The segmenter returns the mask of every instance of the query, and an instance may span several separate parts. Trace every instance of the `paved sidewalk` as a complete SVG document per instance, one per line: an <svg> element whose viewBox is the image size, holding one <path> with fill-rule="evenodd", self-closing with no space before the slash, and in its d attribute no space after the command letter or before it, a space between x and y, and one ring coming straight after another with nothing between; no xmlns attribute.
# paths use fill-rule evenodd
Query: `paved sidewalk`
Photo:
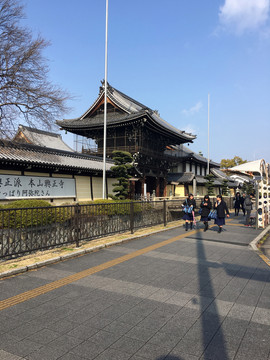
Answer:
<svg viewBox="0 0 270 360"><path fill-rule="evenodd" d="M270 269L255 252L249 249L248 244L261 232L252 228L246 228L233 217L220 235L213 226L208 232L196 231L185 232L181 227L112 247L0 281L0 307L4 304L0 313L0 360L84 359L111 360L117 359L194 360L201 359L270 360ZM31 299L29 294L35 294Z"/></svg>

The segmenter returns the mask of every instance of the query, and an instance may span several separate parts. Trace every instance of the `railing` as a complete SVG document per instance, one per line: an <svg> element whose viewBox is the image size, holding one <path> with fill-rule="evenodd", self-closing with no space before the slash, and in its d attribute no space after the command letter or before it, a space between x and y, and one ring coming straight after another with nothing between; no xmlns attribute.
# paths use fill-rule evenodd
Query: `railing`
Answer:
<svg viewBox="0 0 270 360"><path fill-rule="evenodd" d="M96 238L129 231L132 233L137 229L151 226L159 224L166 224L171 221L178 220L182 217L182 201L176 200L165 200L161 201L144 201L94 204L31 208L0 209L0 258L11 258L37 251L57 247L68 244L74 244L78 247L81 241L88 241Z"/></svg>
<svg viewBox="0 0 270 360"><path fill-rule="evenodd" d="M96 238L129 231L132 233L137 229L162 224L166 227L166 223L181 219L182 215L182 205L185 198L181 198L176 200L143 201L78 205L73 205L50 207L4 209L0 209L0 258L10 258L37 251L61 246L67 244L74 244L78 247L81 241L88 241ZM196 198L197 202L197 209L199 206L199 199ZM229 202L227 198L225 201Z"/></svg>

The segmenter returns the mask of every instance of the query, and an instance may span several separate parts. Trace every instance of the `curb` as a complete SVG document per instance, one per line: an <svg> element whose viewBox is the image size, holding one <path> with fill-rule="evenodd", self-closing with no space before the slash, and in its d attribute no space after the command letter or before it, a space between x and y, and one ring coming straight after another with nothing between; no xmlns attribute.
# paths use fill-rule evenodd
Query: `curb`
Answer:
<svg viewBox="0 0 270 360"><path fill-rule="evenodd" d="M57 263L63 261L75 258L79 256L93 252L102 249L112 246L117 245L145 237L162 232L178 228L183 225L181 222L180 224L166 229L162 229L150 232L146 234L138 235L132 237L114 241L106 244L92 246L88 248L78 250L66 255L60 256L25 266L0 273L0 279L16 275L35 269L45 266Z"/></svg>
<svg viewBox="0 0 270 360"><path fill-rule="evenodd" d="M253 250L257 252L259 252L259 250L257 246L257 245L262 238L269 232L270 232L270 225L268 225L256 238L252 241L251 241L249 245L252 249Z"/></svg>

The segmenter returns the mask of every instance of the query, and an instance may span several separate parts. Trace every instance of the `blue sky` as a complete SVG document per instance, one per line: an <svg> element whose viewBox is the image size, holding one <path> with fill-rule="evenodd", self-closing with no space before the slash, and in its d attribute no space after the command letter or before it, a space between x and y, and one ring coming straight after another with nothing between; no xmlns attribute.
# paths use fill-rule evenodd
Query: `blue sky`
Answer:
<svg viewBox="0 0 270 360"><path fill-rule="evenodd" d="M197 138L190 148L207 156L207 141L208 93L210 93L210 158L216 161L237 155L251 161L262 157L270 163L269 119L270 111L270 28L269 12L270 0L135 0L109 0L108 80L111 85L151 108L157 110L164 119L176 127L196 134ZM79 117L94 101L98 94L100 82L104 77L105 21L105 0L24 0L26 18L24 23L31 28L34 34L40 34L52 43L44 53L49 62L51 80L70 92L75 98L69 103L73 109L65 118ZM72 145L73 136L66 136L62 133L63 139Z"/></svg>

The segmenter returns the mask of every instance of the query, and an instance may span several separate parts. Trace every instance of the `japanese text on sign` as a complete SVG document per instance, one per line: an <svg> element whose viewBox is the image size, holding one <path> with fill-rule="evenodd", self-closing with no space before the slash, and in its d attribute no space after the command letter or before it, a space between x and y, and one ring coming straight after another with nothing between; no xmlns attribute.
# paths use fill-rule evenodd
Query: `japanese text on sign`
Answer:
<svg viewBox="0 0 270 360"><path fill-rule="evenodd" d="M3 175L0 174L0 199L25 198L39 198L72 197L76 197L75 188L75 179L59 178L30 176L25 176Z"/></svg>

